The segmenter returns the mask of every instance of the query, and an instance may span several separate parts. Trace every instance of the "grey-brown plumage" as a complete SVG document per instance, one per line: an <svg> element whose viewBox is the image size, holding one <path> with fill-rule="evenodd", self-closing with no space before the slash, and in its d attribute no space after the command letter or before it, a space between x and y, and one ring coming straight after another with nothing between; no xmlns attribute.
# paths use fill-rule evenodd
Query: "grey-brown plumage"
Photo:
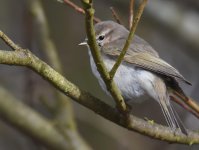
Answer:
<svg viewBox="0 0 199 150"><path fill-rule="evenodd" d="M178 80L184 81L185 83L190 84L176 69L161 59L156 51L145 41L139 37L135 35L123 60L123 62L118 69L114 77L115 82L121 91L123 96L126 101L134 101L138 102L145 98L145 96L149 96L156 100L160 105L164 115L168 124L171 128L175 129L179 127L182 131L186 132L182 125L180 126L170 103L169 95L172 90L174 90L186 97L183 91L178 84ZM99 46L102 56L104 62L109 71L112 68L124 45L128 36L129 32L126 28L112 21L104 21L95 25L96 36L96 40ZM98 79L100 84L105 91L107 91L103 82L97 70L94 62L92 56L89 51L91 66L92 70L94 74Z"/></svg>

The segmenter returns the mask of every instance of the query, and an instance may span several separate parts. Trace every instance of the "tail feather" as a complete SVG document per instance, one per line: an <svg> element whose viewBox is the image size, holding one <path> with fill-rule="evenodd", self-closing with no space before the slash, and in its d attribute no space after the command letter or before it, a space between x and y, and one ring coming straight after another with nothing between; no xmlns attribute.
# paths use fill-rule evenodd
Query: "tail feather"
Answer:
<svg viewBox="0 0 199 150"><path fill-rule="evenodd" d="M176 130L178 127L181 131L182 132L187 135L187 131L181 120L179 116L175 110L170 102L170 100L168 99L166 100L160 100L159 103L161 107L163 113L167 123L169 127L171 127L172 130Z"/></svg>
<svg viewBox="0 0 199 150"><path fill-rule="evenodd" d="M157 94L155 98L158 102L159 103L164 116L169 127L171 127L172 130L176 130L178 127L184 134L188 135L187 134L186 130L180 118L173 107L170 102L169 92L168 89L165 84L163 80L159 78L156 78L156 80L153 84L156 95ZM180 90L177 90L184 94L181 94L184 96L185 94L179 89ZM177 85L176 86L177 88Z"/></svg>
<svg viewBox="0 0 199 150"><path fill-rule="evenodd" d="M160 106L166 121L169 127L171 127L174 131L177 127L177 125L175 120L175 116L172 115L170 110L169 109L168 105L166 104L165 100L161 100L160 98L159 102Z"/></svg>
<svg viewBox="0 0 199 150"><path fill-rule="evenodd" d="M170 108L171 112L173 115L175 119L176 123L178 126L178 127L182 132L183 133L187 135L188 135L188 133L186 127L185 128L184 124L176 111L173 107L173 106L170 102Z"/></svg>

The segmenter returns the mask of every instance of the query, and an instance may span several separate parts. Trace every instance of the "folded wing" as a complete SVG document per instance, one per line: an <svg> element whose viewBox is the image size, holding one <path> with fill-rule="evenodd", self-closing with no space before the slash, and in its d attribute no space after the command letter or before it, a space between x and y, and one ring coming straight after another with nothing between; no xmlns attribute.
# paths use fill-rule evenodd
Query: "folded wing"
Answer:
<svg viewBox="0 0 199 150"><path fill-rule="evenodd" d="M188 81L173 67L158 57L152 55L146 52L140 52L132 54L128 54L128 51L127 54L125 56L123 61L130 63L138 67L154 72L154 73L163 75L167 77L171 77L177 79L179 79L190 85L192 84ZM119 56L120 52L121 51L116 50L110 51L104 51L110 56L115 56L115 57Z"/></svg>

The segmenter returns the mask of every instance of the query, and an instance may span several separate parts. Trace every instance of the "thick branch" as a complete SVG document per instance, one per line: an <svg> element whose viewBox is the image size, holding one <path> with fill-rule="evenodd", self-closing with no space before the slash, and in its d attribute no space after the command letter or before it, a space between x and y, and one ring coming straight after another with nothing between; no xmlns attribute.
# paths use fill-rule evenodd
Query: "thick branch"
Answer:
<svg viewBox="0 0 199 150"><path fill-rule="evenodd" d="M28 50L21 49L17 51L8 51L0 50L0 64L27 66L40 75L59 90L77 102L88 108L92 110L96 113L113 122L117 124L126 128L125 119L113 108L98 99L94 97L90 94L80 89L75 85L66 79L53 69L34 55ZM151 137L154 138L171 142L186 144L190 144L199 143L199 134L188 130L188 136L184 135L179 131L175 133L169 128L156 124L151 124L145 121L134 116L131 116L131 123L128 127L129 130L132 130Z"/></svg>

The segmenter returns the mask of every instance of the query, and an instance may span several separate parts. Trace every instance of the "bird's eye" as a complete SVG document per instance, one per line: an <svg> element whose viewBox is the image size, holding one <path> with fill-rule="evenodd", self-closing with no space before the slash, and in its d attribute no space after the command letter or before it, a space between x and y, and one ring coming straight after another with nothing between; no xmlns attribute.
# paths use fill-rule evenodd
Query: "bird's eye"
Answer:
<svg viewBox="0 0 199 150"><path fill-rule="evenodd" d="M101 37L100 35L98 39L101 41L103 40L105 36L103 35L101 35Z"/></svg>

